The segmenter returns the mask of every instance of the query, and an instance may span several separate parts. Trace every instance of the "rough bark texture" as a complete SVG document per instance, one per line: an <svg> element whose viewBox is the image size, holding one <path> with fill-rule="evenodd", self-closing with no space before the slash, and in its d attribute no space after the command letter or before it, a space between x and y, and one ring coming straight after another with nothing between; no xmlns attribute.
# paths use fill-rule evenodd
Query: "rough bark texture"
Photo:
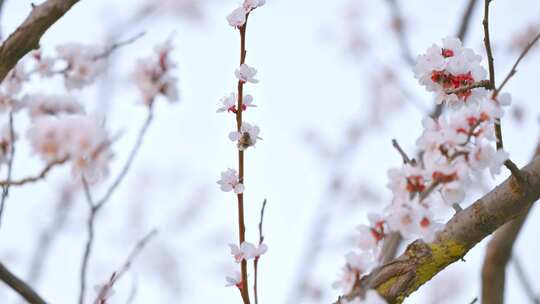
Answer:
<svg viewBox="0 0 540 304"><path fill-rule="evenodd" d="M482 271L482 303L489 304L504 304L505 275L506 267L512 255L512 249L514 244L531 208L529 207L523 214L501 227L496 231L487 248ZM535 153L535 157L540 156L540 142Z"/></svg>
<svg viewBox="0 0 540 304"><path fill-rule="evenodd" d="M31 12L25 20L3 43L0 47L0 80L3 80L8 73L17 63L21 58L33 49L38 49L40 40L45 31L67 12L71 7L80 0L48 0L42 4L33 7Z"/></svg>
<svg viewBox="0 0 540 304"><path fill-rule="evenodd" d="M374 270L371 274L364 276L350 294L343 298L351 299L360 294L363 290L374 288L390 303L399 303L451 263L458 261L475 245L502 225L524 214L540 196L540 157L537 157L525 167L521 171L526 180L524 184L520 184L512 175L504 182L467 208L459 212L449 221L433 243L427 244L418 240L409 245L404 254Z"/></svg>

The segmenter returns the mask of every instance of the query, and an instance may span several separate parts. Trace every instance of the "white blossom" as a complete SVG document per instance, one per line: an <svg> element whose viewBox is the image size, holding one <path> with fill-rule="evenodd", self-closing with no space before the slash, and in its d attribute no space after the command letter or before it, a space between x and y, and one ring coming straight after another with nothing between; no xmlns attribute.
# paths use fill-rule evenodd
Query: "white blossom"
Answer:
<svg viewBox="0 0 540 304"><path fill-rule="evenodd" d="M245 83L248 82L254 83L258 83L258 79L255 79L255 75L257 74L257 70L255 68L251 67L246 64L241 64L240 67L235 70L235 75L240 81Z"/></svg>
<svg viewBox="0 0 540 304"><path fill-rule="evenodd" d="M72 171L75 177L85 177L89 182L93 182L97 181L108 173L108 165L112 157L112 153L109 149L110 142L108 134L98 121L92 117L76 114L64 114L57 116L46 116L38 117L28 131L27 135L30 141L33 151L43 159L48 162L57 161L64 159L70 159L72 166Z"/></svg>
<svg viewBox="0 0 540 304"><path fill-rule="evenodd" d="M237 95L236 93L232 93L230 94L225 96L220 99L220 103L218 104L218 108L216 112L223 112L227 111L228 112L237 113ZM256 105L252 104L253 100L252 96L248 94L247 94L243 96L242 105L242 111L244 111L249 107L256 107Z"/></svg>
<svg viewBox="0 0 540 304"><path fill-rule="evenodd" d="M230 26L236 27L240 27L244 25L246 21L246 15L247 13L244 7L238 7L229 14L226 18Z"/></svg>
<svg viewBox="0 0 540 304"><path fill-rule="evenodd" d="M246 122L243 122L240 129L240 132L234 131L229 134L229 139L232 141L237 141L237 146L240 151L242 151L250 147L255 145L258 139L262 139L259 136L260 130L258 126L252 125Z"/></svg>
<svg viewBox="0 0 540 304"><path fill-rule="evenodd" d="M234 244L229 244L230 249L233 256L236 262L239 263L244 260L248 260L257 258L266 253L267 249L266 244L261 244L257 246L251 243L247 242L243 242L240 247Z"/></svg>
<svg viewBox="0 0 540 304"><path fill-rule="evenodd" d="M232 169L227 169L227 170L221 173L221 179L217 182L220 186L222 191L227 192L234 190L234 192L238 194L243 193L244 189L244 186L239 180L238 174L236 170Z"/></svg>
<svg viewBox="0 0 540 304"><path fill-rule="evenodd" d="M103 47L95 45L86 45L75 43L68 44L57 46L57 52L60 59L64 60L66 65L63 73L65 81L65 85L68 90L80 89L94 82L99 74L105 69L105 61L99 56L104 53Z"/></svg>
<svg viewBox="0 0 540 304"><path fill-rule="evenodd" d="M237 271L236 271L229 276L226 276L226 280L227 284L225 285L226 287L235 286L239 287L242 282L241 273Z"/></svg>
<svg viewBox="0 0 540 304"><path fill-rule="evenodd" d="M350 301L344 300L340 301L344 304L387 304L386 300L381 296L380 295L376 290L371 289L366 291L365 296L363 299L359 297L356 298Z"/></svg>
<svg viewBox="0 0 540 304"><path fill-rule="evenodd" d="M135 69L132 74L132 78L142 95L144 103L148 105L151 105L156 97L162 96L172 103L179 100L177 85L178 79L171 74L171 70L175 68L176 64L171 60L171 54L173 47L171 41L167 39L167 41L155 47L153 55L143 59L139 59L136 63Z"/></svg>

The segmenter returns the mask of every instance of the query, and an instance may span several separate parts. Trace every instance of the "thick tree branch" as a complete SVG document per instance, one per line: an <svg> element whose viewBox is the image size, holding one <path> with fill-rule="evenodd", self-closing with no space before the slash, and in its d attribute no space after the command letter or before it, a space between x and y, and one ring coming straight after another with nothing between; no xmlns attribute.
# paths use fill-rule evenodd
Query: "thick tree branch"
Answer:
<svg viewBox="0 0 540 304"><path fill-rule="evenodd" d="M521 174L526 178L525 183L518 182L515 177L511 176L504 182L467 208L455 215L438 234L434 242L427 244L418 240L409 245L403 255L375 269L371 274L364 276L350 294L344 297L349 299L361 294L363 290L374 288L391 303L400 303L409 295L415 291L447 266L461 259L471 248L502 225L522 215L540 196L540 157L538 157L521 170Z"/></svg>
<svg viewBox="0 0 540 304"><path fill-rule="evenodd" d="M0 47L0 81L3 80L8 73L17 63L21 58L32 50L39 48L39 42L43 34L75 4L80 0L48 0L42 4L33 6L32 11L22 24L6 39Z"/></svg>
<svg viewBox="0 0 540 304"><path fill-rule="evenodd" d="M504 304L504 299L505 275L506 266L512 255L512 249L514 244L530 210L529 207L526 212L498 229L495 233L487 248L482 271L482 303L497 304ZM536 157L540 155L540 142L534 155Z"/></svg>
<svg viewBox="0 0 540 304"><path fill-rule="evenodd" d="M29 303L32 304L46 304L45 300L44 300L28 285L17 277L12 273L0 262L0 280L9 286Z"/></svg>

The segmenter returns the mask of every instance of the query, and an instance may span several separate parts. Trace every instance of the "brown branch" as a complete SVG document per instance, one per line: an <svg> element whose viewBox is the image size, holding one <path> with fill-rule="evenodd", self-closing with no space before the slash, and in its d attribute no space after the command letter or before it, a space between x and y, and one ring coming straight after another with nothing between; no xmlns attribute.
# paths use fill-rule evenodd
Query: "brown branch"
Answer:
<svg viewBox="0 0 540 304"><path fill-rule="evenodd" d="M3 80L8 73L17 63L22 57L34 49L38 49L40 40L43 34L75 4L80 0L48 0L42 4L33 6L31 12L23 22L3 43L0 47L0 81Z"/></svg>
<svg viewBox="0 0 540 304"><path fill-rule="evenodd" d="M8 270L1 262L0 264L0 280L10 287L30 304L46 304L45 300L40 297L35 290Z"/></svg>
<svg viewBox="0 0 540 304"><path fill-rule="evenodd" d="M459 29L456 36L462 41L464 41L467 35L470 23L471 17L476 5L476 4L481 1L473 0L469 0L468 4L463 14Z"/></svg>
<svg viewBox="0 0 540 304"><path fill-rule="evenodd" d="M49 163L43 168L41 172L34 176L25 177L25 178L18 180L9 181L9 180L0 181L0 186L7 186L5 185L14 186L21 186L30 183L32 183L45 179L49 172L55 167L59 165L61 165L65 163L70 159L66 157L65 158L58 160L53 161Z"/></svg>
<svg viewBox="0 0 540 304"><path fill-rule="evenodd" d="M456 94L465 92L475 88L483 88L490 89L491 87L490 81L486 80L482 80L482 81L475 82L471 84L463 86L458 88L445 90L446 95L447 94Z"/></svg>
<svg viewBox="0 0 540 304"><path fill-rule="evenodd" d="M427 244L418 240L409 245L403 255L375 269L371 274L364 276L350 294L344 297L350 299L362 293L363 290L374 288L390 303L400 303L409 295L415 291L447 266L459 260L480 241L495 231L499 227L523 214L540 196L540 157L538 157L521 170L526 179L526 183L520 183L512 176L490 192L467 208L460 212L455 214L442 231L438 233L434 242Z"/></svg>
<svg viewBox="0 0 540 304"><path fill-rule="evenodd" d="M237 198L238 214L239 244L242 244L245 240L245 227L244 210L243 193L238 193ZM240 291L244 304L250 304L248 285L247 266L247 262L245 259L241 261L241 277L242 279ZM237 93L238 99L236 117L237 127L237 131L241 132L243 105L243 91L244 81L238 80ZM246 48L246 33L249 14L248 12L244 25L239 28L240 38L240 65L244 64L247 53ZM245 183L244 178L244 150L238 150L238 154L239 180L241 183Z"/></svg>
<svg viewBox="0 0 540 304"><path fill-rule="evenodd" d="M498 229L489 243L487 248L482 270L482 299L483 303L496 304L504 304L505 274L506 266L512 255L512 248L530 211L529 207L523 214ZM540 142L535 152L534 157L540 156Z"/></svg>
<svg viewBox="0 0 540 304"><path fill-rule="evenodd" d="M484 0L484 18L482 23L484 31L484 43L486 51L488 63L489 75L489 80L490 88L493 89L495 88L495 80L494 61L492 49L490 40L489 25L489 6L492 0Z"/></svg>

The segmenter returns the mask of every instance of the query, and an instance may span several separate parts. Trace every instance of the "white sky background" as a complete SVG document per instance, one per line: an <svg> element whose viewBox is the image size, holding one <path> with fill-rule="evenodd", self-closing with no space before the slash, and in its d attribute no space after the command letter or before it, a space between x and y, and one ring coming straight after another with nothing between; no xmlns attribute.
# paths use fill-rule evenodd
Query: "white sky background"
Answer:
<svg viewBox="0 0 540 304"><path fill-rule="evenodd" d="M143 38L119 51L110 78L116 83L100 92L100 84L77 94L89 108L99 112L106 107L109 130L126 132L116 146L117 160L112 172L114 176L130 148L144 117L143 108L137 104L137 93L128 80L134 60L148 54L155 43L164 41L173 31L182 99L179 104L158 103L153 124L130 174L98 220L96 241L90 266L89 294L94 295L92 286L105 281L123 262L137 240L153 227L160 227L160 235L135 262L133 269L119 284L111 303L124 303L135 280L138 293L135 303L241 303L237 289L223 287L225 274L235 267L226 244L236 242L236 199L232 194L221 192L215 183L221 171L236 166L236 149L226 136L235 126L233 116L215 113L217 100L237 87L233 72L238 63L238 33L228 26L225 17L235 7L237 1L209 0L203 4L204 20L195 21L173 16L142 20L121 35L123 40L141 31L147 32ZM314 131L333 146L338 146L349 122L366 118L370 95L368 83L380 64L375 61L351 55L346 48L347 33L343 20L345 3L356 3L362 10L356 29L367 35L378 60L388 65L399 64L400 78L423 104L431 107L430 95L417 86L411 71L402 64L396 42L390 29L388 9L382 1L269 1L249 18L247 63L257 68L260 84L246 86L258 107L245 113L245 120L261 126L263 141L246 154L246 208L248 241L256 242L260 203L268 197L264 234L270 251L260 260L260 303L284 303L294 283L297 268L313 218L327 188L329 168L338 165L322 159L304 139L306 131ZM0 260L24 278L40 231L51 222L58 198L58 189L71 176L68 169L57 170L44 182L12 190L0 232ZM365 182L385 200L391 195L385 188L387 169L400 164L399 155L391 148L390 139L397 138L404 148L412 153L415 140L420 134L422 112L405 101L398 114L390 114L384 128L375 130L364 139L350 163L344 164L351 184ZM75 303L78 293L80 261L85 240L86 203L79 192L66 226L54 245L37 289L51 303ZM56 45L70 42L99 43L138 6L132 1L82 0L43 37L42 44L45 50L52 51ZM526 106L525 121L516 125L508 114L503 121L505 145L513 160L520 165L528 163L539 136L538 119L540 108L537 91L540 56L537 48L523 64L506 89L514 95L514 104ZM366 220L365 213L383 208L371 201L358 200L336 213L324 243L327 249L314 267L315 280L323 289L321 303L330 303L339 293L330 287L344 261L343 256L354 244L349 241L355 225ZM415 55L456 30L466 1L401 1L408 25L407 32ZM503 79L518 54L507 51L507 45L514 35L540 16L540 3L532 1L493 1L491 21L498 82ZM479 294L480 269L486 242L482 242L466 256L467 263L456 262L427 285L439 286L438 295L452 287L447 303L468 303ZM516 251L531 277L540 271L537 214L534 209L517 243ZM30 11L30 1L8 0L1 21L3 32L10 33ZM28 162L29 149L21 143L15 165L15 176L22 177L40 170L42 164L35 158ZM481 12L477 8L466 44L482 52ZM510 266L508 299L513 303L526 303L526 299ZM443 299L433 299L431 287L424 287L405 303L442 303ZM15 303L16 296L0 286L0 303ZM201 212L196 219L191 214L179 219L188 206ZM33 89L54 91L60 86L37 84ZM324 203L342 208L338 197ZM104 191L105 182L93 192ZM299 303L318 303L307 299Z"/></svg>

